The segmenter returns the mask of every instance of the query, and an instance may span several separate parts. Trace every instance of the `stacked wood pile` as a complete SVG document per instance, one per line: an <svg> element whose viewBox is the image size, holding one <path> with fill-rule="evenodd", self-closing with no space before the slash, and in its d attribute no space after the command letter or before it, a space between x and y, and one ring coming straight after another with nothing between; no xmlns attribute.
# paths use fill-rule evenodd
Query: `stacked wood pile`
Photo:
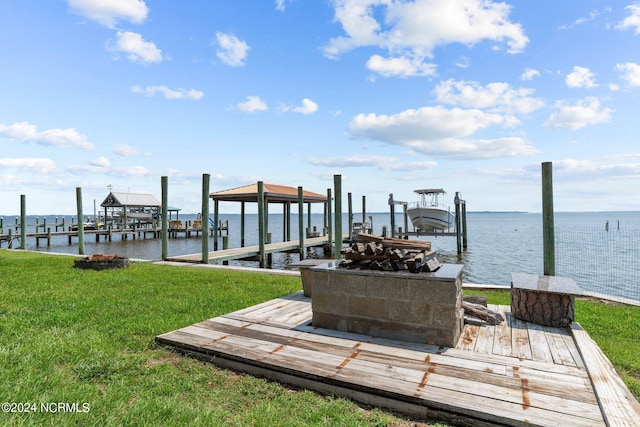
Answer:
<svg viewBox="0 0 640 427"><path fill-rule="evenodd" d="M480 296L467 296L463 298L462 305L466 315L472 317L482 320L488 324L495 325L502 323L504 319L502 315L487 308L487 302L486 297Z"/></svg>
<svg viewBox="0 0 640 427"><path fill-rule="evenodd" d="M339 265L344 268L354 268L389 271L431 272L436 270L441 266L435 257L435 251L431 250L431 243L427 241L418 241L383 237L365 233L358 233L358 240L349 247L342 249L341 253L345 258Z"/></svg>

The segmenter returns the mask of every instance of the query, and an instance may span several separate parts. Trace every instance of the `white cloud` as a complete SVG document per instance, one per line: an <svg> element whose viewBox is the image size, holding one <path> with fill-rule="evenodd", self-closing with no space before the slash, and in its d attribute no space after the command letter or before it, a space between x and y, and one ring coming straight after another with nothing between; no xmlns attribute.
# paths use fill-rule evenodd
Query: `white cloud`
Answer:
<svg viewBox="0 0 640 427"><path fill-rule="evenodd" d="M635 35L640 34L640 4L633 4L625 7L625 10L628 10L630 14L620 23L616 27L617 29L622 30L633 29Z"/></svg>
<svg viewBox="0 0 640 427"><path fill-rule="evenodd" d="M366 63L368 69L385 77L397 76L405 78L412 76L424 76L435 75L436 71L436 64L422 62L420 59L412 59L405 57L396 57L384 58L379 55L372 55Z"/></svg>
<svg viewBox="0 0 640 427"><path fill-rule="evenodd" d="M300 106L294 107L283 105L279 109L284 112L291 111L299 113L306 115L309 115L317 112L319 108L317 103L307 98L304 98Z"/></svg>
<svg viewBox="0 0 640 427"><path fill-rule="evenodd" d="M117 144L114 149L114 153L124 157L132 157L139 156L143 154L138 148L129 145L123 144Z"/></svg>
<svg viewBox="0 0 640 427"><path fill-rule="evenodd" d="M479 131L493 125L510 125L512 121L511 117L488 113L475 109L466 110L458 108L448 109L439 106L435 107L424 107L417 110L407 110L395 115L358 114L350 123L350 131L355 138L381 141L389 144L409 147L417 152L434 156L464 159L528 155L537 152L535 148L531 146L522 138L512 137L493 139L477 139L467 138Z"/></svg>
<svg viewBox="0 0 640 427"><path fill-rule="evenodd" d="M574 105L568 105L562 102L557 104L559 111L551 115L549 119L542 125L546 128L558 129L559 128L568 128L572 130L578 130L584 127L604 123L610 123L612 110L601 106L599 100L594 97L588 97L583 100L579 101Z"/></svg>
<svg viewBox="0 0 640 427"><path fill-rule="evenodd" d="M594 160L585 160L569 159L557 160L553 162L554 174L563 175L564 179L568 179L582 181L589 179L599 180L620 177L633 179L640 176L640 162L622 161L610 162L616 158L605 158Z"/></svg>
<svg viewBox="0 0 640 427"><path fill-rule="evenodd" d="M567 30L594 20L598 17L599 13L597 10L592 10L587 17L580 17L574 21L571 25L563 25L558 28L562 30Z"/></svg>
<svg viewBox="0 0 640 427"><path fill-rule="evenodd" d="M148 176L153 177L157 172L154 171L143 166L132 166L134 167L120 168L113 171L112 175L127 177L132 177L130 176L139 177Z"/></svg>
<svg viewBox="0 0 640 427"><path fill-rule="evenodd" d="M216 42L219 47L216 53L217 57L225 64L236 67L244 65L248 52L250 48L246 42L240 40L235 36L231 34L226 34L219 32L216 35Z"/></svg>
<svg viewBox="0 0 640 427"><path fill-rule="evenodd" d="M115 45L111 45L108 41L107 48L112 51L125 53L130 61L143 64L149 64L162 61L163 59L162 51L156 47L154 43L145 41L140 34L127 31L118 31Z"/></svg>
<svg viewBox="0 0 640 427"><path fill-rule="evenodd" d="M437 84L435 91L438 101L444 103L466 107L488 109L494 112L502 112L526 114L536 110L544 106L544 102L537 98L532 97L534 90L529 88L522 88L514 89L508 83L500 82L490 83L483 87L479 83L470 81L456 81L451 79Z"/></svg>
<svg viewBox="0 0 640 427"><path fill-rule="evenodd" d="M45 158L0 158L0 167L6 168L27 169L38 174L48 175L56 172L57 170L55 164L51 159Z"/></svg>
<svg viewBox="0 0 640 427"><path fill-rule="evenodd" d="M132 92L142 94L147 97L153 97L157 93L163 94L164 98L172 100L177 99L185 99L198 100L204 96L204 92L193 89L186 90L181 88L177 89L171 89L166 86L163 85L159 86L148 86L144 88L137 86L132 87Z"/></svg>
<svg viewBox="0 0 640 427"><path fill-rule="evenodd" d="M510 6L488 0L417 0L410 2L379 0L333 0L335 11L335 21L341 24L346 35L331 39L324 48L325 55L330 58L335 58L348 51L365 46L373 46L387 50L394 58L406 57L410 62L421 64L426 57L430 57L436 47L452 43L460 43L470 46L482 41L487 40L506 45L509 53L520 53L529 42L520 24L511 23L508 18Z"/></svg>
<svg viewBox="0 0 640 427"><path fill-rule="evenodd" d="M83 166L79 166L75 165L67 167L67 171L68 171L74 174L80 174L89 173L93 174L102 173L107 173L111 165L110 161L104 156L101 156L89 162L89 165Z"/></svg>
<svg viewBox="0 0 640 427"><path fill-rule="evenodd" d="M520 77L522 81L529 81L534 79L532 78L538 77L540 76L540 72L538 70L530 68L526 68Z"/></svg>
<svg viewBox="0 0 640 427"><path fill-rule="evenodd" d="M626 81L632 86L636 87L640 87L640 64L629 62L625 63L616 65L615 69L621 73L621 78Z"/></svg>
<svg viewBox="0 0 640 427"><path fill-rule="evenodd" d="M68 147L79 148L85 150L94 150L95 146L87 141L86 136L78 133L76 129L71 128L65 129L51 129L43 131L38 131L36 126L32 125L27 122L17 122L11 125L6 125L0 124L0 137L4 137L15 140L24 141L32 141L42 145L60 147Z"/></svg>
<svg viewBox="0 0 640 427"><path fill-rule="evenodd" d="M276 7L276 10L283 12L285 11L286 2L291 0L276 0L275 3Z"/></svg>
<svg viewBox="0 0 640 427"><path fill-rule="evenodd" d="M265 111L268 109L267 105L260 97L256 96L247 96L247 101L243 103L238 103L237 108L242 111L252 113L258 111Z"/></svg>
<svg viewBox="0 0 640 427"><path fill-rule="evenodd" d="M90 165L93 166L102 168L106 168L110 166L111 165L109 160L105 157L101 156L97 158L90 162Z"/></svg>
<svg viewBox="0 0 640 427"><path fill-rule="evenodd" d="M573 88L594 88L598 86L595 81L595 77L593 73L587 68L578 66L574 66L573 71L566 76L565 82L568 87Z"/></svg>
<svg viewBox="0 0 640 427"><path fill-rule="evenodd" d="M121 20L127 21L136 24L144 23L148 15L148 8L143 0L68 0L68 5L73 12L79 15L95 21L109 28L115 28L116 23Z"/></svg>
<svg viewBox="0 0 640 427"><path fill-rule="evenodd" d="M306 161L313 165L337 168L356 167L372 167L379 170L390 171L401 171L403 172L415 170L423 171L437 166L436 162L429 161L423 162L402 162L399 158L391 156L365 155L353 155L336 158L307 158Z"/></svg>

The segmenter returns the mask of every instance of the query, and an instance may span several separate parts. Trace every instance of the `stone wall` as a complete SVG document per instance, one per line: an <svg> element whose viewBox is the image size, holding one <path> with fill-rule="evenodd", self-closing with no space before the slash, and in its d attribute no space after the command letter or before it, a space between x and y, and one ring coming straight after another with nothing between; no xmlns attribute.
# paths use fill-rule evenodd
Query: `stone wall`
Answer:
<svg viewBox="0 0 640 427"><path fill-rule="evenodd" d="M462 304L462 265L454 264L444 264L438 271L430 273L389 272L365 270L353 270L337 268L333 262L310 269L313 286L312 303L313 316L312 321L313 326L374 336L450 347L454 347L462 331L464 319Z"/></svg>

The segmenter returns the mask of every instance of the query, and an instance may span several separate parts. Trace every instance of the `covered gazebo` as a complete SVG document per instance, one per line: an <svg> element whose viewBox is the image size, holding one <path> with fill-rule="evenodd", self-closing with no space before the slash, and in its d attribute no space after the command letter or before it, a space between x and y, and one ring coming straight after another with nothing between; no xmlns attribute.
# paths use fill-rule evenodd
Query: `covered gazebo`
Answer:
<svg viewBox="0 0 640 427"><path fill-rule="evenodd" d="M268 230L268 219L269 204L282 204L284 221L283 228L283 241L287 241L291 240L290 231L291 227L291 203L297 204L301 202L307 204L307 227L308 233L311 226L311 203L322 203L324 210L326 223L327 206L330 201L327 195L316 193L302 189L300 195L299 188L274 184L258 182L258 183L248 185L210 193L210 197L214 202L214 207L215 225L218 221L219 201L241 202L241 246L244 246L245 206L247 202L252 203L258 203L259 207L263 205L264 229Z"/></svg>
<svg viewBox="0 0 640 427"><path fill-rule="evenodd" d="M105 226L109 220L112 223L120 223L124 228L130 221L135 221L139 224L151 224L158 219L160 215L161 204L152 194L148 193L115 192L111 191L100 206L104 208ZM171 207L167 210L171 213L177 212L181 209Z"/></svg>

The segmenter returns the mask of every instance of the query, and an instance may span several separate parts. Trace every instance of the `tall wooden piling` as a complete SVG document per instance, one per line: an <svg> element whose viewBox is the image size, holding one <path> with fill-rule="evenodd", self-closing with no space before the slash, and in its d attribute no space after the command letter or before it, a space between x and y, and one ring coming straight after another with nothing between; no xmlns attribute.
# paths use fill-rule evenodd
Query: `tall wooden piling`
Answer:
<svg viewBox="0 0 640 427"><path fill-rule="evenodd" d="M333 248L332 239L333 235L332 224L332 210L331 206L332 196L332 191L329 187L327 190L327 201L326 206L326 222L328 238L328 247L329 257L333 259Z"/></svg>
<svg viewBox="0 0 640 427"><path fill-rule="evenodd" d="M84 225L82 219L83 219L82 196L82 191L80 187L77 187L76 190L77 208L78 224L78 248L80 256L85 254L84 229Z"/></svg>
<svg viewBox="0 0 640 427"><path fill-rule="evenodd" d="M335 249L334 256L338 259L342 256L341 251L343 242L342 233L342 199L341 201L342 190L341 175L334 175L335 201Z"/></svg>
<svg viewBox="0 0 640 427"><path fill-rule="evenodd" d="M350 240L353 233L353 216L352 197L352 193L348 191L348 235Z"/></svg>
<svg viewBox="0 0 640 427"><path fill-rule="evenodd" d="M554 223L553 192L552 162L542 162L542 203L543 225L543 245L544 275L555 276L555 246Z"/></svg>
<svg viewBox="0 0 640 427"><path fill-rule="evenodd" d="M214 237L214 251L218 251L218 234L223 234L219 230L219 222L220 224L219 215L219 201L215 199L214 204L214 211L213 228L212 232ZM207 229L208 227L209 220L207 217L206 220L203 217L203 224L207 224ZM204 227L203 230L204 233Z"/></svg>
<svg viewBox="0 0 640 427"><path fill-rule="evenodd" d="M265 268L265 215L264 184L262 181L258 181L257 185L258 189L257 199L258 205L258 235L259 257L259 262L260 268Z"/></svg>
<svg viewBox="0 0 640 427"><path fill-rule="evenodd" d="M161 179L161 217L162 223L161 225L162 241L161 255L164 262L167 259L168 255L168 223L169 225L168 216L168 176L162 176Z"/></svg>
<svg viewBox="0 0 640 427"><path fill-rule="evenodd" d="M21 211L20 228L21 232L20 247L22 250L26 250L26 227L27 229L26 220L26 195L20 195L21 207Z"/></svg>
<svg viewBox="0 0 640 427"><path fill-rule="evenodd" d="M304 206L303 187L299 186L298 189L298 227L299 249L299 258L301 262L304 258L304 216L303 218L304 212Z"/></svg>
<svg viewBox="0 0 640 427"><path fill-rule="evenodd" d="M462 254L462 229L461 222L462 224L461 217L461 204L460 199L457 193L454 199L455 211L455 227L456 231L457 249L457 254L460 255Z"/></svg>
<svg viewBox="0 0 640 427"><path fill-rule="evenodd" d="M205 230L208 228L209 208L209 198L210 174L203 174L202 179L202 194L201 227L202 249L202 264L208 264L209 262L208 253L209 255L209 238L208 234Z"/></svg>

